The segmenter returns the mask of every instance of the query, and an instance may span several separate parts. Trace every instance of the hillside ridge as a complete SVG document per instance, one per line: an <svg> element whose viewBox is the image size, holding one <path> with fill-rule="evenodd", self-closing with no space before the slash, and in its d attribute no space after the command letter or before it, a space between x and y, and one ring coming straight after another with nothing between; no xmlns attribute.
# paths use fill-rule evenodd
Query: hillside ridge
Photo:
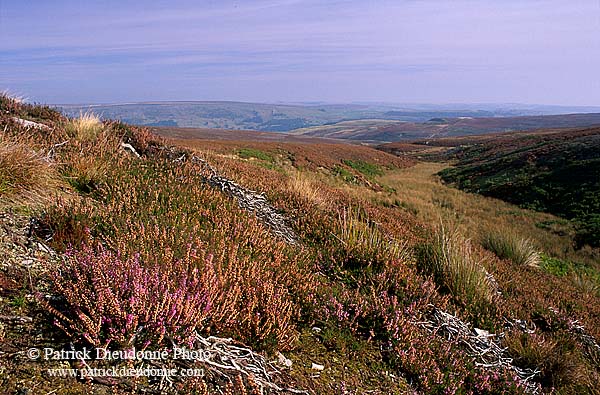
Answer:
<svg viewBox="0 0 600 395"><path fill-rule="evenodd" d="M9 393L101 394L116 393L217 394L221 393L308 394L370 393L379 394L538 394L556 391L593 394L599 381L600 267L593 248L574 249L572 225L552 216L444 186L436 174L450 165L397 156L366 146L342 143L320 144L297 141L247 141L158 137L149 130L85 114L70 119L47 107L26 104L0 96L0 253L8 257L0 269L0 386ZM115 358L68 359L59 356L99 348L109 351ZM142 369L139 377L107 377L103 372L128 368ZM56 360L31 353L46 348L58 351ZM166 381L155 375L156 369L167 369L172 373ZM196 356L183 360L175 356L174 349ZM140 353L137 359L118 358L133 350Z"/></svg>

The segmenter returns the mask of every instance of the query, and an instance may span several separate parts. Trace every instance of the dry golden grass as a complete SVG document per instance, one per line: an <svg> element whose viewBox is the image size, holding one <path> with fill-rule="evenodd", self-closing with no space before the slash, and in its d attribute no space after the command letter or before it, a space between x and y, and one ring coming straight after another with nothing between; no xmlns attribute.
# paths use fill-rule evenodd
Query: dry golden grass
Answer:
<svg viewBox="0 0 600 395"><path fill-rule="evenodd" d="M66 126L66 130L70 136L82 141L87 141L94 140L97 138L103 127L101 122L98 116L90 111L85 113L81 113L79 117L70 120Z"/></svg>
<svg viewBox="0 0 600 395"><path fill-rule="evenodd" d="M30 144L17 141L0 133L0 198L6 202L33 202L42 200L50 194L55 189L59 182L55 171L52 164L41 150L34 150Z"/></svg>
<svg viewBox="0 0 600 395"><path fill-rule="evenodd" d="M315 178L306 173L298 171L289 178L288 183L289 190L302 199L304 199L313 204L323 207L327 207L327 202L320 187L317 184Z"/></svg>
<svg viewBox="0 0 600 395"><path fill-rule="evenodd" d="M102 129L102 125L98 123L98 129L92 132L93 128L91 126L87 129L79 129L82 134L69 141L63 150L63 155L66 160L63 166L63 174L70 184L76 189L82 192L90 192L96 189L105 181L109 168L115 164L115 160L127 155L122 152L118 138L111 133ZM92 140L92 133L95 133Z"/></svg>
<svg viewBox="0 0 600 395"><path fill-rule="evenodd" d="M360 216L351 209L346 209L341 216L340 214L339 223L341 229L339 238L350 253L385 261L396 260L407 261L411 259L411 255L406 243L402 243L387 236L382 233L375 224L360 219Z"/></svg>
<svg viewBox="0 0 600 395"><path fill-rule="evenodd" d="M572 229L557 217L549 214L523 209L500 200L469 193L444 185L436 174L449 165L441 163L429 163L423 162L407 168L390 170L383 176L377 177L376 181L392 190L388 192L375 192L360 186L345 187L346 192L352 196L413 213L417 219L427 224L438 223L440 218L457 223L462 234L474 240L481 240L484 235L495 229L509 229L515 234L527 236L535 246L549 255L569 260L593 264L594 260L592 252L583 250L574 251L571 235ZM544 223L553 225L546 227L539 225Z"/></svg>
<svg viewBox="0 0 600 395"><path fill-rule="evenodd" d="M598 285L598 281L593 278L589 275L584 273L573 273L571 276L572 283L585 295L600 295L600 286Z"/></svg>

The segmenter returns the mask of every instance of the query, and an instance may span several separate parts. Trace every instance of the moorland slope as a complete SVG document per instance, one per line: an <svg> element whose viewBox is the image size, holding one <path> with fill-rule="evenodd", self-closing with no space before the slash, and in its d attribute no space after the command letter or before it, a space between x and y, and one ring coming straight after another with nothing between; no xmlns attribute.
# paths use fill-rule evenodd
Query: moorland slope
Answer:
<svg viewBox="0 0 600 395"><path fill-rule="evenodd" d="M542 130L535 133L517 133L477 139L462 138L429 143L432 145L460 145L460 147L445 152L444 157L457 160L456 166L440 173L442 179L464 190L497 198L532 209L551 213L575 222L578 229L576 243L580 246L587 244L600 247L600 128L585 128L565 130Z"/></svg>
<svg viewBox="0 0 600 395"><path fill-rule="evenodd" d="M184 394L302 393L313 394L537 394L542 393L597 394L600 377L600 303L597 249L573 249L573 236L568 223L561 232L538 226L559 218L445 186L436 174L448 164L418 162L359 145L296 142L224 141L160 138L146 129L90 116L70 119L47 107L28 105L2 95L0 102L0 271L0 385L4 393L101 394L161 393ZM97 346L115 352L136 351L165 352L165 358L59 358L38 358L29 349L80 350ZM152 369L138 376L106 376L101 369ZM175 358L174 348L187 350L196 357ZM174 372L166 379L155 373L158 368ZM579 263L564 268L564 261Z"/></svg>

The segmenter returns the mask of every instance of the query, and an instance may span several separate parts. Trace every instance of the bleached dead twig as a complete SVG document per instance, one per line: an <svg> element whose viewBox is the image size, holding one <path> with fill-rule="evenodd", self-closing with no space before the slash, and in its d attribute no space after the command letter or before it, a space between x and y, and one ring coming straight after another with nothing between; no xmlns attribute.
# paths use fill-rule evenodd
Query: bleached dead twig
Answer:
<svg viewBox="0 0 600 395"><path fill-rule="evenodd" d="M16 117L11 118L17 123L25 127L30 128L46 130L50 130L50 127L44 124L39 123L23 119Z"/></svg>
<svg viewBox="0 0 600 395"><path fill-rule="evenodd" d="M503 335L490 334L489 332L479 329L471 329L469 325L453 315L430 305L432 312L429 319L415 323L431 333L441 334L449 340L454 340L460 342L465 348L469 356L474 358L476 366L489 369L509 369L515 373L528 392L535 395L540 393L540 386L532 381L540 372L539 370L523 369L513 365L513 359L507 355L506 348L501 347L499 340Z"/></svg>
<svg viewBox="0 0 600 395"><path fill-rule="evenodd" d="M248 377L252 377L254 383L260 388L261 392L267 389L279 393L307 394L309 392L291 388L283 388L273 382L273 376L280 372L261 355L254 352L250 349L236 345L231 338L203 337L196 333L191 349L196 352L194 362L216 373L232 378L228 376L227 372L233 372Z"/></svg>

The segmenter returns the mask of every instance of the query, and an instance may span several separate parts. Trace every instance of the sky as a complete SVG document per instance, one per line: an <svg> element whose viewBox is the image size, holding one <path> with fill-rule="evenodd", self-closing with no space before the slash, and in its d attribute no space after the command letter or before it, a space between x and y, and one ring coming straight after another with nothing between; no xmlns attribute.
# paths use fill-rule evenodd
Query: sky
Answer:
<svg viewBox="0 0 600 395"><path fill-rule="evenodd" d="M339 103L362 102L419 103L523 103L600 106L600 0L245 0L241 1L65 0L0 0L0 89L36 102L53 104L129 102L163 100L224 100L262 102L322 102Z"/></svg>

